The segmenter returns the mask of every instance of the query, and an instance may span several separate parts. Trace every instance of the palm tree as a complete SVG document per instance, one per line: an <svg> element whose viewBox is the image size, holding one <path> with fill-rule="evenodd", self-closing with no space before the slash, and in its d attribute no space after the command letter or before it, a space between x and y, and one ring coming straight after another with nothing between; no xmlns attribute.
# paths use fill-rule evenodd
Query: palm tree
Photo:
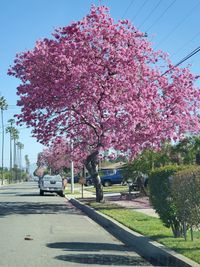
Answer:
<svg viewBox="0 0 200 267"><path fill-rule="evenodd" d="M177 164L198 164L198 154L200 158L200 141L199 137L195 136L191 137L186 137L182 140L175 146L174 145L173 150L174 160L175 160ZM199 162L200 164L200 161Z"/></svg>
<svg viewBox="0 0 200 267"><path fill-rule="evenodd" d="M9 119L11 120L8 120L9 125L10 124L6 129L6 133L9 133L10 139L10 170L11 180L12 178L12 133L14 128L13 125L15 121L14 119ZM10 184L10 181L9 182Z"/></svg>
<svg viewBox="0 0 200 267"><path fill-rule="evenodd" d="M1 115L1 119L2 135L2 164L1 177L2 179L1 182L3 186L3 182L4 178L3 176L4 162L4 124L3 115L3 111L7 109L8 106L6 100L2 95L0 98L0 105Z"/></svg>
<svg viewBox="0 0 200 267"><path fill-rule="evenodd" d="M14 150L13 161L14 165L15 179L18 177L16 177L17 175L16 173L17 169L17 160L16 149L16 145L17 141L19 138L19 131L15 128L13 127L12 133L11 137L14 142Z"/></svg>
<svg viewBox="0 0 200 267"><path fill-rule="evenodd" d="M22 157L21 152L24 147L24 146L21 142L17 142L16 145L18 149L19 155L18 159L19 161L18 160L20 172L20 180L21 180L22 166Z"/></svg>
<svg viewBox="0 0 200 267"><path fill-rule="evenodd" d="M30 163L28 156L29 155L25 155L26 171L26 173L29 173Z"/></svg>

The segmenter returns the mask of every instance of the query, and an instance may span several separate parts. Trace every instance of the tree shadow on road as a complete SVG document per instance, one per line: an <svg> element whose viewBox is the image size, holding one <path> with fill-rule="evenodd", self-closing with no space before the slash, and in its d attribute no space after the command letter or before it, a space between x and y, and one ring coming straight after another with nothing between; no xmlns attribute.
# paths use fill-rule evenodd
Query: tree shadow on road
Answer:
<svg viewBox="0 0 200 267"><path fill-rule="evenodd" d="M69 262L85 264L105 265L126 266L153 266L160 266L159 263L149 259L151 263L146 260L140 256L134 253L132 248L123 244L102 243L82 242L57 242L53 243L48 243L46 247L54 249L59 249L66 252L66 255L61 255L54 257L58 260ZM132 251L132 256L131 254Z"/></svg>
<svg viewBox="0 0 200 267"><path fill-rule="evenodd" d="M16 196L17 196L24 197L22 196L29 197L39 197L39 193L31 193L23 194L25 193L21 194L17 194ZM45 197L48 196L52 197L58 195L55 193L45 193Z"/></svg>
<svg viewBox="0 0 200 267"><path fill-rule="evenodd" d="M6 192L0 192L0 196L3 196L4 198L4 195L15 195L16 196L17 195L16 192L4 191Z"/></svg>
<svg viewBox="0 0 200 267"><path fill-rule="evenodd" d="M122 244L117 244L101 243L97 243L79 242L57 242L55 243L51 243L47 244L47 247L57 249L61 249L65 251L88 251L88 252L92 251L111 250L120 251L131 250L130 248Z"/></svg>
<svg viewBox="0 0 200 267"><path fill-rule="evenodd" d="M109 254L103 254L105 253L97 254L91 254L87 253L89 254L75 254L61 255L56 257L56 259L68 262L78 263L85 264L90 265L88 264L103 265L122 266L152 266L149 264L143 259L138 256L134 256Z"/></svg>
<svg viewBox="0 0 200 267"><path fill-rule="evenodd" d="M69 254L56 256L55 259L69 262L86 264L105 265L130 266L146 266L150 265L146 260L137 255L130 256L132 255L125 253L128 251L132 251L132 249L123 244L101 243L79 242L58 242L52 243L47 244L47 247L55 249L61 249L62 251L73 252Z"/></svg>
<svg viewBox="0 0 200 267"><path fill-rule="evenodd" d="M80 214L80 211L74 208L69 206L70 205L63 204L57 203L59 204L52 203L52 204L40 202L4 202L0 203L0 218L6 216L19 214L23 215L38 214Z"/></svg>
<svg viewBox="0 0 200 267"><path fill-rule="evenodd" d="M25 190L35 189L39 186L36 185L27 187L21 186L16 187L12 185L5 185L7 186L0 187L0 192L8 190L16 190L14 191Z"/></svg>

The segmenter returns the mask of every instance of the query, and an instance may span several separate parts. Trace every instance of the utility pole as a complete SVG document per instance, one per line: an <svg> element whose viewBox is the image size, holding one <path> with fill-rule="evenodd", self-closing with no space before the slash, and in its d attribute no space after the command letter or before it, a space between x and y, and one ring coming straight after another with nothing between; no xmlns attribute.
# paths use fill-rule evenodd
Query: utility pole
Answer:
<svg viewBox="0 0 200 267"><path fill-rule="evenodd" d="M3 186L4 178L4 169L3 171L4 167L4 121L3 114L4 110L6 110L8 106L8 105L5 98L2 95L0 98L0 105L1 115L1 119L2 135L2 162L1 166L2 164L1 169L2 167L1 174L1 183Z"/></svg>
<svg viewBox="0 0 200 267"><path fill-rule="evenodd" d="M74 193L74 163L72 159L71 162L71 193ZM73 152L73 141L71 141L71 149Z"/></svg>
<svg viewBox="0 0 200 267"><path fill-rule="evenodd" d="M71 193L74 193L74 163L75 162L71 161Z"/></svg>
<svg viewBox="0 0 200 267"><path fill-rule="evenodd" d="M14 129L13 125L15 121L14 119L10 119L9 121L8 119L8 123L11 125L7 126L6 131L6 133L9 133L10 143L10 172L9 183L13 182L12 181L12 171L13 173L12 166L13 168L12 159L12 139L13 129Z"/></svg>

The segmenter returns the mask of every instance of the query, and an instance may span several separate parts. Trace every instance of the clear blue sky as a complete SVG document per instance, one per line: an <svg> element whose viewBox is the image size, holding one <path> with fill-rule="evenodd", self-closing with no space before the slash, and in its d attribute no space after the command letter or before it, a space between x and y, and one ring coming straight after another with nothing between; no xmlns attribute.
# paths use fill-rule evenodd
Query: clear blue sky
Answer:
<svg viewBox="0 0 200 267"><path fill-rule="evenodd" d="M16 53L33 48L36 40L46 37L49 37L56 27L68 25L73 21L81 19L89 12L91 4L103 4L109 7L112 16L116 20L123 18L130 19L134 25L142 31L147 32L149 40L151 40L155 49L161 49L169 53L174 63L176 63L181 59L200 45L200 0L104 0L100 1L94 0L34 0L0 0L0 7L0 92L7 100L9 106L5 114L5 123L19 110L16 105L17 96L16 95L16 88L19 83L18 80L7 75L7 70L13 63ZM31 136L30 130L23 127L19 128L20 132L20 141L25 145L23 155L28 154L30 159L31 163L36 162L37 153L42 151L42 146L35 141ZM200 73L200 52L186 62L192 64L191 69L193 73ZM5 145L5 164L9 166L9 147L8 136L6 136Z"/></svg>

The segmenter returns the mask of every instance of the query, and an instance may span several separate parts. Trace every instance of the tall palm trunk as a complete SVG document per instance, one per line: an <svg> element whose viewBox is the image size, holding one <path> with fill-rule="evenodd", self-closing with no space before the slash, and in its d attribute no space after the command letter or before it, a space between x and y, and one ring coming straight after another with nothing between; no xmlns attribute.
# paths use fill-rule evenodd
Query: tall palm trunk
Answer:
<svg viewBox="0 0 200 267"><path fill-rule="evenodd" d="M2 185L3 185L4 177L4 171L3 173L4 165L4 128L3 113L3 109L1 109L1 119L2 133L2 165L1 163L2 167L1 172L2 181Z"/></svg>
<svg viewBox="0 0 200 267"><path fill-rule="evenodd" d="M15 138L13 143L14 143L13 151L14 150L13 152L14 156L13 154L13 159L14 163L13 161L14 165L14 177L16 181L17 179L17 173L16 168L17 170L16 159L16 140Z"/></svg>
<svg viewBox="0 0 200 267"><path fill-rule="evenodd" d="M22 178L22 161L21 157L22 149L23 148L19 147L19 163L20 177L20 182Z"/></svg>
<svg viewBox="0 0 200 267"><path fill-rule="evenodd" d="M4 128L3 115L3 111L7 109L8 106L4 97L2 96L0 97L0 101L1 117L2 133L2 163L1 178L1 182L3 185L4 177L3 169L4 167Z"/></svg>
<svg viewBox="0 0 200 267"><path fill-rule="evenodd" d="M12 135L10 130L10 183L12 180Z"/></svg>
<svg viewBox="0 0 200 267"><path fill-rule="evenodd" d="M9 133L10 143L10 153L9 157L10 161L10 169L9 184L12 180L12 167L13 169L12 162L12 139L13 139L12 137L14 129L13 124L15 122L14 119L9 119L8 122L10 124L7 128L6 126L6 133Z"/></svg>

